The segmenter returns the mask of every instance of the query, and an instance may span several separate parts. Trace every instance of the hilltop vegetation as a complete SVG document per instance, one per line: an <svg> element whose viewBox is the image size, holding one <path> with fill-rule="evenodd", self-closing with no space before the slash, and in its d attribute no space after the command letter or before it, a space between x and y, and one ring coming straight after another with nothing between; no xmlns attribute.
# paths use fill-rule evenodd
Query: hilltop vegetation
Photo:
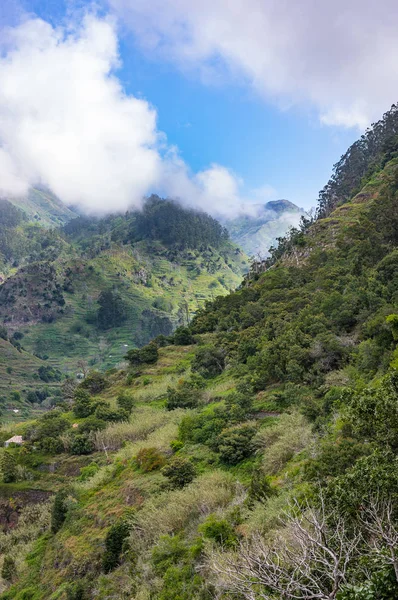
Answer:
<svg viewBox="0 0 398 600"><path fill-rule="evenodd" d="M3 440L18 432L26 440L23 447L2 450L3 494L15 500L3 502L7 518L1 538L3 600L76 599L97 598L169 600L248 599L392 600L398 597L397 543L398 539L398 311L397 300L398 268L398 146L391 146L384 158L377 154L372 174L358 191L356 177L340 175L347 198L327 214L291 233L265 273L264 264L255 265L238 290L208 303L171 336L162 334L139 350L129 349L125 369L86 373L82 382L70 380L56 409L32 421L2 431ZM45 502L28 503L28 494L54 494Z"/></svg>
<svg viewBox="0 0 398 600"><path fill-rule="evenodd" d="M21 346L35 356L65 370L77 372L77 362L82 358L97 368L107 368L119 363L128 348L143 345L158 334L169 335L177 325L188 323L198 308L209 298L228 292L238 285L247 267L246 256L228 241L228 236L219 223L204 213L183 209L173 202L153 197L146 203L143 211L110 216L104 219L77 217L60 229L47 230L30 222L25 214L8 202L1 203L4 225L1 230L0 248L3 258L3 283L0 288L0 319L8 331L10 339L16 334L21 336Z"/></svg>

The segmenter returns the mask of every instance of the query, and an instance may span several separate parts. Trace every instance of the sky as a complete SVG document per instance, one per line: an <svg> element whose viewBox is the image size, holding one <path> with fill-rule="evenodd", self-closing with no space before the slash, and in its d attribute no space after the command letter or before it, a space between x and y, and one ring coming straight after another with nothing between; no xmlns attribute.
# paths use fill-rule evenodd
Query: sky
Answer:
<svg viewBox="0 0 398 600"><path fill-rule="evenodd" d="M0 4L0 194L23 195L31 184L47 185L64 201L90 213L104 214L140 205L143 197L153 192L177 198L186 205L200 207L214 215L227 217L256 210L252 206L283 197L308 210L316 204L317 194L329 178L333 165L357 137L398 99L398 7L393 0L379 0L376 12L373 0L335 0L331 2L315 0L165 0L99 0L94 4L72 0L24 0Z"/></svg>

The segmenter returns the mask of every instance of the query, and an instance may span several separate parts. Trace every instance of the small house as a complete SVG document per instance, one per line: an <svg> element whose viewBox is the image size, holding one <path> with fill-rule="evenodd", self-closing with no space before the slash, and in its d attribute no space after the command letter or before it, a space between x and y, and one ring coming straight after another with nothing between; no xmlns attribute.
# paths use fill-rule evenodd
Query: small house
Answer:
<svg viewBox="0 0 398 600"><path fill-rule="evenodd" d="M12 437L4 442L4 446L7 447L12 443L19 445L21 445L23 444L23 440L22 436L18 435L16 435Z"/></svg>

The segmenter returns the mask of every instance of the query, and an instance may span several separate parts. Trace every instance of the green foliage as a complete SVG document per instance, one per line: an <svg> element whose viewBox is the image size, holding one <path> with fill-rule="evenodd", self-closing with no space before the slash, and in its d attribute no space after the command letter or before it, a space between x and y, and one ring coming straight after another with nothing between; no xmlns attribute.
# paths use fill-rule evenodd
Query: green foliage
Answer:
<svg viewBox="0 0 398 600"><path fill-rule="evenodd" d="M124 421L128 421L130 415L123 409L115 410L110 407L108 403L100 403L95 410L95 418L100 421L115 422L113 423Z"/></svg>
<svg viewBox="0 0 398 600"><path fill-rule="evenodd" d="M100 419L93 415L88 416L84 422L80 424L78 429L79 433L89 433L93 431L100 431L106 428L107 424L106 420Z"/></svg>
<svg viewBox="0 0 398 600"><path fill-rule="evenodd" d="M14 456L11 451L4 450L1 456L1 460L0 464L2 476L3 483L12 483L16 481L17 477L17 465L16 460Z"/></svg>
<svg viewBox="0 0 398 600"><path fill-rule="evenodd" d="M105 552L103 557L102 566L105 573L109 572L116 568L120 563L123 547L130 530L130 524L125 519L121 519L113 524L108 531L105 540Z"/></svg>
<svg viewBox="0 0 398 600"><path fill-rule="evenodd" d="M51 515L51 530L54 534L58 532L61 528L65 521L67 513L67 506L66 502L67 494L66 490L61 490L55 494Z"/></svg>
<svg viewBox="0 0 398 600"><path fill-rule="evenodd" d="M129 350L125 358L129 361L131 365L135 366L143 363L147 363L152 364L157 362L159 357L158 347L157 347L156 343L152 342L139 350L134 349Z"/></svg>
<svg viewBox="0 0 398 600"><path fill-rule="evenodd" d="M252 455L254 451L253 438L257 430L252 426L248 424L241 424L223 430L216 440L214 445L220 456L221 461L229 465L235 465Z"/></svg>
<svg viewBox="0 0 398 600"><path fill-rule="evenodd" d="M183 248L199 248L206 245L217 247L229 237L226 231L215 219L204 213L193 210L186 210L175 202L161 199L157 196L153 196L146 202L142 211L136 215L135 230L137 237L155 240L161 240L166 246L177 246Z"/></svg>
<svg viewBox="0 0 398 600"><path fill-rule="evenodd" d="M3 563L1 573L1 577L8 582L13 582L11 581L15 578L16 572L16 567L15 560L9 555L5 555L3 561Z"/></svg>
<svg viewBox="0 0 398 600"><path fill-rule="evenodd" d="M92 371L94 372L90 372L82 382L79 387L88 391L90 394L95 395L100 393L106 388L108 383L106 379L103 374L97 371Z"/></svg>
<svg viewBox="0 0 398 600"><path fill-rule="evenodd" d="M170 459L167 464L163 467L162 472L164 476L168 479L173 487L177 488L181 488L193 481L196 475L196 469L190 460L182 458L177 455Z"/></svg>
<svg viewBox="0 0 398 600"><path fill-rule="evenodd" d="M193 336L189 328L185 327L178 327L175 331L173 335L173 340L175 345L190 345L194 343L195 343L194 337Z"/></svg>
<svg viewBox="0 0 398 600"><path fill-rule="evenodd" d="M88 435L77 434L73 436L72 442L70 446L70 453L76 455L85 455L89 454L93 452L95 448L93 442Z"/></svg>
<svg viewBox="0 0 398 600"><path fill-rule="evenodd" d="M8 339L8 332L5 326L1 325L0 326L0 338L7 341Z"/></svg>
<svg viewBox="0 0 398 600"><path fill-rule="evenodd" d="M95 411L95 406L91 399L89 392L81 388L77 388L74 394L73 412L77 418L84 418L90 416Z"/></svg>
<svg viewBox="0 0 398 600"><path fill-rule="evenodd" d="M193 372L197 372L206 379L215 377L220 374L221 374L225 367L225 352L220 348L213 346L201 346L196 350L194 359L191 366Z"/></svg>
<svg viewBox="0 0 398 600"><path fill-rule="evenodd" d="M201 400L202 394L200 390L191 380L187 380L183 381L180 381L176 388L168 387L166 401L166 408L169 410L173 410L179 408L193 408L197 407L200 400Z"/></svg>
<svg viewBox="0 0 398 600"><path fill-rule="evenodd" d="M119 408L125 411L130 415L132 411L134 406L134 397L130 394L126 392L123 392L117 396L117 404Z"/></svg>
<svg viewBox="0 0 398 600"><path fill-rule="evenodd" d="M51 382L57 382L61 380L62 376L62 374L60 370L50 366L41 366L38 370L38 374L40 379L46 383Z"/></svg>
<svg viewBox="0 0 398 600"><path fill-rule="evenodd" d="M99 467L97 463L94 462L80 469L79 481L86 481L92 477L98 472L100 467Z"/></svg>
<svg viewBox="0 0 398 600"><path fill-rule="evenodd" d="M101 293L98 299L99 307L97 318L99 328L105 330L123 325L127 318L126 305L121 296L120 293L115 290L106 290Z"/></svg>
<svg viewBox="0 0 398 600"><path fill-rule="evenodd" d="M213 514L209 516L199 528L199 531L202 533L203 537L213 541L217 544L225 548L233 548L238 543L238 538L234 528L231 523L231 522L226 519L221 519Z"/></svg>
<svg viewBox="0 0 398 600"><path fill-rule="evenodd" d="M145 473L153 471L162 468L165 464L166 461L164 456L155 448L148 447L140 449L136 456L135 460L139 468Z"/></svg>

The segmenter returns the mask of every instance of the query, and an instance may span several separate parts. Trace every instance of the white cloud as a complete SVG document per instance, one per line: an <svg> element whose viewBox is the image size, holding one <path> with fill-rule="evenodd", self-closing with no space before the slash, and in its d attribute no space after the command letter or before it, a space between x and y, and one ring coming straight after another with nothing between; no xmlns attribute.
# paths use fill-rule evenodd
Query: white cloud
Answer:
<svg viewBox="0 0 398 600"><path fill-rule="evenodd" d="M243 180L225 167L215 164L198 173L192 173L179 155L177 149L168 147L165 136L157 130L155 110L145 101L126 94L115 74L118 58L116 27L112 20L88 14L80 25L56 29L41 19L31 19L5 32L3 52L0 56L0 194L24 195L31 184L45 184L67 204L77 205L88 213L104 214L142 205L143 197L157 190L161 194L179 198L183 204L200 208L216 216L232 216L254 210L244 192Z"/></svg>
<svg viewBox="0 0 398 600"><path fill-rule="evenodd" d="M377 7L372 0L336 0L332 2L316 0L203 0L196 2L185 0L109 0L110 4L134 32L140 44L149 51L174 62L184 69L198 68L206 79L224 77L226 72L240 82L245 81L268 99L277 103L284 108L294 105L304 105L316 109L323 124L347 127L356 126L362 128L381 115L398 97L398 5L395 0L379 0Z"/></svg>
<svg viewBox="0 0 398 600"><path fill-rule="evenodd" d="M117 39L113 22L87 15L82 27L67 32L62 29L54 29L47 23L36 18L7 31L7 51L0 60L0 141L2 148L0 155L0 187L4 192L21 194L28 185L40 182L46 184L67 203L78 204L87 211L104 212L123 209L130 204L139 204L151 185L158 181L161 171L161 162L157 149L156 113L146 101L125 95L118 81L112 74L112 70L117 64Z"/></svg>

